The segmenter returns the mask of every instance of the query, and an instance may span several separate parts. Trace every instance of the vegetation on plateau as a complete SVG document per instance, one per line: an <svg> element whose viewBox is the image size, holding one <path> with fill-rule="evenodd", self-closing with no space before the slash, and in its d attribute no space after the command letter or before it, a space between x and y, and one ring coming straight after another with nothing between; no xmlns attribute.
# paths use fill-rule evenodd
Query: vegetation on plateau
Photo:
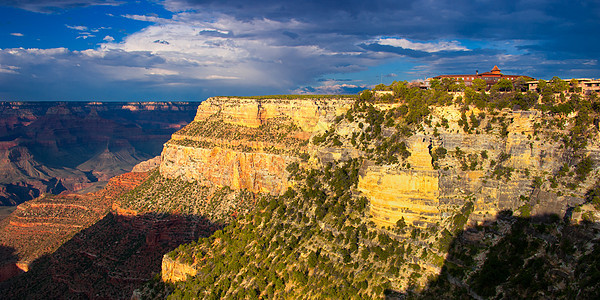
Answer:
<svg viewBox="0 0 600 300"><path fill-rule="evenodd" d="M308 143L307 139L302 139L297 136L303 131L287 118L283 117L269 119L268 121L256 128L249 127L231 124L223 122L221 115L217 114L202 121L193 121L176 134L182 138L171 139L169 143L185 146L191 146L201 148L206 148L221 147L234 150L247 152L258 151L264 151L269 153L282 154L294 154L298 155L304 152L305 147Z"/></svg>

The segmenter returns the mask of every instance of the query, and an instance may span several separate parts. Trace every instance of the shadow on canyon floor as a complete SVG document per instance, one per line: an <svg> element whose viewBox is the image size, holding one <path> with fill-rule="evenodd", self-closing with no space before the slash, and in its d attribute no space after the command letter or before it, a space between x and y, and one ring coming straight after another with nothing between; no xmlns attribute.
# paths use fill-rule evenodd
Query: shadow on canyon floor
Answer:
<svg viewBox="0 0 600 300"><path fill-rule="evenodd" d="M20 269L18 269L15 263L18 259L15 249L12 247L0 245L0 283L7 280L12 277L13 277L21 273Z"/></svg>
<svg viewBox="0 0 600 300"><path fill-rule="evenodd" d="M162 256L181 244L196 240L202 236L208 236L224 226L215 224L202 217L193 215L149 214L134 216L125 216L109 214L88 228L76 234L55 252L35 260L29 267L29 271L0 284L0 299L129 299L135 289L160 271ZM10 254L10 249L0 249L1 250Z"/></svg>
<svg viewBox="0 0 600 300"><path fill-rule="evenodd" d="M501 211L494 220L459 232L449 245L447 257L444 262L440 275L430 279L428 285L422 290L413 289L407 293L402 293L386 290L386 299L430 299L437 297L456 299L506 299L543 298L600 299L600 288L597 284L600 280L600 224L588 222L577 225L567 224L556 215L540 215L526 218L512 216L512 211Z"/></svg>

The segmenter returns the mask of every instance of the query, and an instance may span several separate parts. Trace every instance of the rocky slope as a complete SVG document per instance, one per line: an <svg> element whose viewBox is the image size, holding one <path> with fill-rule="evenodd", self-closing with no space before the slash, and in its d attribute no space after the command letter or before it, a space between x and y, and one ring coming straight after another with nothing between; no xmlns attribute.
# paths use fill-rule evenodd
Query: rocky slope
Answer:
<svg viewBox="0 0 600 300"><path fill-rule="evenodd" d="M354 99L250 99L217 97L208 99L199 106L194 121L175 134L162 151L161 175L168 178L178 178L188 181L197 181L203 184L229 187L241 190L246 189L252 192L282 194L288 187L286 167L292 162L297 160L298 155L307 151L308 140L313 133L326 130L332 123L335 117L349 109Z"/></svg>
<svg viewBox="0 0 600 300"><path fill-rule="evenodd" d="M162 255L183 243L194 241L201 236L207 236L223 226L196 214L174 213L151 213L142 209L138 210L121 208L122 203L134 194L139 187L153 186L157 171L128 173L112 178L106 186L98 192L81 195L76 194L46 195L19 205L16 211L0 223L0 283L3 292L0 299L97 298L106 299L123 299L131 297L133 291L160 271ZM147 171L149 162L135 167L139 171Z"/></svg>
<svg viewBox="0 0 600 300"><path fill-rule="evenodd" d="M112 178L104 190L91 194L79 195L75 194L45 195L22 204L8 217L0 222L0 244L13 249L13 257L2 256L2 265L15 265L22 271L28 271L30 263L44 255L51 254L78 232L92 225L104 217L110 210L113 200L120 195L132 189L148 176L144 173L128 173ZM4 276L6 280L10 276Z"/></svg>

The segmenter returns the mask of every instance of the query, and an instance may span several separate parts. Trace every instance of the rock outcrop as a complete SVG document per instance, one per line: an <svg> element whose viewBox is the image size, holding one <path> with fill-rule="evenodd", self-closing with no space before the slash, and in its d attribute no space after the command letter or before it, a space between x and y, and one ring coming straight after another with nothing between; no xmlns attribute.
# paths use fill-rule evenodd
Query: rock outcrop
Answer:
<svg viewBox="0 0 600 300"><path fill-rule="evenodd" d="M539 124L551 122L555 118L539 111L520 111L504 110L495 118L504 120L505 132L498 132L498 123L494 124L489 117L482 117L480 125L467 134L460 125L461 111L455 106L435 107L431 115L431 124L447 122L448 126L425 126L424 131L405 139L411 155L407 160L409 168L385 165L381 166L367 166L362 173L358 189L370 198L372 221L383 226L392 226L401 218L415 225L422 226L432 225L453 214L468 201L474 202L474 211L469 217L470 222L479 223L492 219L502 210L516 210L525 205L530 206L533 213L556 214L563 217L568 209L584 203L586 198L584 194L596 181L598 167L595 167L594 175L580 183L582 187L567 193L561 192L565 185L550 187L547 180L556 178L561 167L566 164L571 165L571 172L576 159L564 143L554 137L569 135L569 129L542 129ZM597 164L600 151L600 145L596 138L583 151L583 157L588 157ZM545 192L534 184L536 177L543 181ZM436 149L445 149L445 156L434 158ZM465 115L477 115L482 112L474 108ZM574 115L564 121L567 125L574 122ZM564 184L573 179L562 178Z"/></svg>
<svg viewBox="0 0 600 300"><path fill-rule="evenodd" d="M207 100L199 106L194 122L175 134L163 149L160 170L161 175L170 178L179 178L186 181L198 181L204 184L209 184L254 192L270 193L276 195L283 193L287 188L288 184L286 168L290 163L298 160L298 154L307 150L306 146L311 135L328 129L336 117L348 110L354 100L342 98L320 99L256 99L215 97Z"/></svg>
<svg viewBox="0 0 600 300"><path fill-rule="evenodd" d="M68 194L54 195L46 194L36 199L23 203L8 217L0 222L0 245L14 249L13 257L1 257L0 265L6 265L2 269L9 273L0 276L8 278L18 274L14 268L8 267L12 265L23 271L27 271L30 263L44 255L51 254L78 232L92 225L104 217L109 211L114 200L119 196L131 190L147 177L147 173L127 173L122 175L112 178L104 189L92 194Z"/></svg>
<svg viewBox="0 0 600 300"><path fill-rule="evenodd" d="M171 258L171 257L166 254L162 258L161 272L162 280L165 282L170 282L185 281L189 277L194 277L197 273L196 268L189 264L180 262Z"/></svg>

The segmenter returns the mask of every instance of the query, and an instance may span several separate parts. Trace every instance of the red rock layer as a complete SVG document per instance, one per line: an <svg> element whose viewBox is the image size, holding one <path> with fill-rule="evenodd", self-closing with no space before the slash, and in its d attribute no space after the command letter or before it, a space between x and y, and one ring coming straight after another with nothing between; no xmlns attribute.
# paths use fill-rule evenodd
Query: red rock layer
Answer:
<svg viewBox="0 0 600 300"><path fill-rule="evenodd" d="M14 267L17 263L25 267L30 263L43 255L52 253L79 231L92 225L105 216L109 211L114 200L121 195L136 187L147 177L148 173L128 173L112 178L104 189L95 193L82 195L76 194L46 195L34 200L22 204L8 217L0 222L0 245L13 251L12 255L0 255L0 279L8 279L20 272Z"/></svg>

